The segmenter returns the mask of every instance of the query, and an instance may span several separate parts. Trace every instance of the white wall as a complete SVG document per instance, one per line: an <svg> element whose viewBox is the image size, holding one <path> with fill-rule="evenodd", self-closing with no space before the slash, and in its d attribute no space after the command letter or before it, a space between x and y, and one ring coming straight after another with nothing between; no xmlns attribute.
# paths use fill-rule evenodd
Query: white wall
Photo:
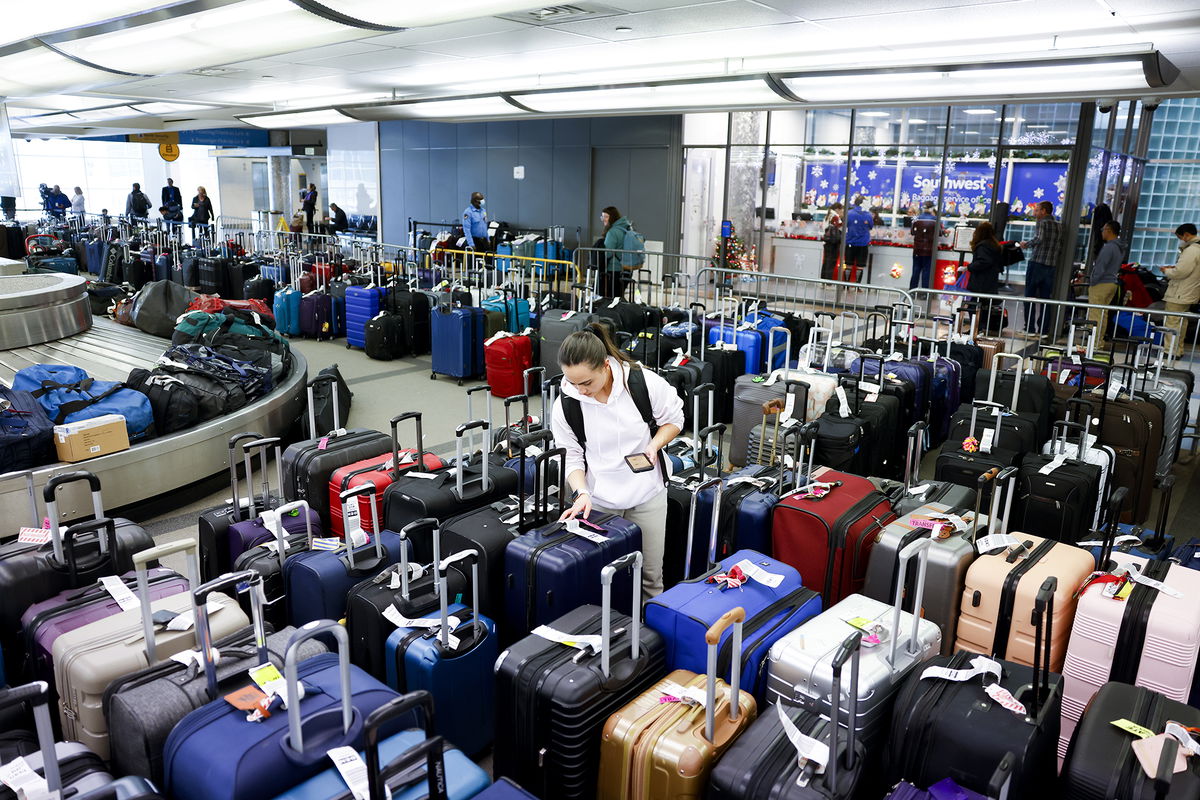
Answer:
<svg viewBox="0 0 1200 800"><path fill-rule="evenodd" d="M329 188L322 202L326 210L329 202L335 202L349 214L379 214L379 188L378 129L376 123L356 123L330 126L327 131L326 181Z"/></svg>
<svg viewBox="0 0 1200 800"><path fill-rule="evenodd" d="M219 169L220 205L218 213L233 217L254 219L252 168L252 159L236 157L216 158Z"/></svg>

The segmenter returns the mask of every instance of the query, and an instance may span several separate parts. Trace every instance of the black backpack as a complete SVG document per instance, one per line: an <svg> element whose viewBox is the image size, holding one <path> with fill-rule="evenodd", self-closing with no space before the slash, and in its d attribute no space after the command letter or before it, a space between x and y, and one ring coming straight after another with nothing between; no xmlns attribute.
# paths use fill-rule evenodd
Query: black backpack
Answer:
<svg viewBox="0 0 1200 800"><path fill-rule="evenodd" d="M628 378L628 391L643 420L650 430L651 437L656 435L660 427L654 417L645 375L641 367L635 364L631 369ZM575 436L578 443L584 451L584 460L586 469L586 432L581 404L578 399L563 394L560 399L564 417ZM660 456L659 465L665 485L668 479L664 456Z"/></svg>

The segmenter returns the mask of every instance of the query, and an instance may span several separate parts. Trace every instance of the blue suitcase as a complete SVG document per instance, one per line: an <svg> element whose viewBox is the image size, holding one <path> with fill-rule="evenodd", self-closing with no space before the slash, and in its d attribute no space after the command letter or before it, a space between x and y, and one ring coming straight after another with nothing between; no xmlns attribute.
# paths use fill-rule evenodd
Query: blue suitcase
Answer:
<svg viewBox="0 0 1200 800"><path fill-rule="evenodd" d="M746 616L740 686L762 702L766 685L766 660L773 643L822 611L820 593L803 587L800 574L790 566L750 550L741 550L723 560L703 575L682 582L646 602L644 609L646 624L661 634L666 642L668 670L684 669L703 674L708 669L704 634L723 614L738 606L744 607ZM738 588L734 588L723 578L739 562L746 562L765 573L772 586L751 576ZM731 629L723 633L718 654L718 676L729 680L732 646Z"/></svg>
<svg viewBox="0 0 1200 800"><path fill-rule="evenodd" d="M383 783L389 782L389 775L412 775L421 760L426 760L426 775L444 775L444 792L435 791L425 794L426 781L417 781L391 789L391 800L418 800L425 797L456 800L474 797L489 784L488 774L448 742L434 733L435 712L433 700L427 692L417 691L388 702L371 713L364 723L365 748L360 754L366 763L368 780L383 777ZM338 769L331 767L319 775L277 796L277 800L330 800L349 796L348 788ZM379 729L395 718L408 715L415 708L422 708L425 728L402 731L380 741ZM370 798L382 800L385 796L384 786L372 786Z"/></svg>
<svg viewBox="0 0 1200 800"><path fill-rule="evenodd" d="M749 374L759 374L764 372L765 360L765 334L757 329L739 329L729 324L719 324L708 330L708 347L721 343L732 344L745 355L745 372ZM773 361L778 360L778 366L782 366L786 346L782 345L780 350L773 357Z"/></svg>
<svg viewBox="0 0 1200 800"><path fill-rule="evenodd" d="M464 550L442 560L436 567L439 581L440 611L425 615L424 619L438 620L438 627L399 627L389 635L386 645L386 676L388 685L402 692L427 691L439 712L434 731L469 755L478 755L491 744L493 735L494 684L493 671L499 652L495 623L479 613L479 554L474 550ZM447 570L454 561L471 563L473 609L458 603L449 604ZM451 631L447 628L450 615L458 618L460 624Z"/></svg>
<svg viewBox="0 0 1200 800"><path fill-rule="evenodd" d="M286 285L290 283L290 272L286 263L262 263L259 268L259 274L260 276L274 281L277 286Z"/></svg>
<svg viewBox="0 0 1200 800"><path fill-rule="evenodd" d="M476 307L464 307L454 308L440 305L431 312L432 376L445 375L459 380L483 374L483 338L484 310Z"/></svg>
<svg viewBox="0 0 1200 800"><path fill-rule="evenodd" d="M299 683L305 685L304 699L281 710L278 698L273 698L270 717L248 723L246 711L234 707L222 697L187 714L171 731L164 748L165 789L176 800L240 800L271 798L324 771L330 763L326 751L339 746L363 747L365 719L377 709L396 699L398 694L349 662L349 639L344 627L327 619L308 624L294 634L285 657L284 673L289 697L298 696ZM339 652L322 654L296 664L299 644L317 635L333 636ZM378 733L386 736L415 725L415 713L392 718Z"/></svg>
<svg viewBox="0 0 1200 800"><path fill-rule="evenodd" d="M276 329L282 334L288 336L298 336L301 332L299 321L301 294L299 290L292 288L286 288L277 291L273 303L273 311L276 321Z"/></svg>
<svg viewBox="0 0 1200 800"><path fill-rule="evenodd" d="M1147 529L1140 525L1118 523L1114 534L1110 527L1108 535L1113 538L1113 552L1130 554L1144 558L1150 561L1160 561L1173 558L1176 550L1174 537L1166 533L1166 522L1169 512L1171 496L1175 481L1175 475L1166 475L1159 484L1162 492L1160 499L1159 515L1155 531ZM1102 536L1098 539L1078 542L1078 546L1087 548L1091 551L1098 564L1098 569L1104 569L1100 562L1106 538ZM1109 523L1111 527L1113 514L1119 518L1120 508L1114 509L1110 504L1108 512L1110 517ZM1195 568L1200 568L1199 558Z"/></svg>
<svg viewBox="0 0 1200 800"><path fill-rule="evenodd" d="M754 465L736 471L723 478L715 541L716 549L711 551L714 540L711 534L714 522L712 512L716 487L711 487L696 493L695 530L711 533L706 540L706 549L710 549L709 562L713 563L738 550L751 550L764 553L770 552L773 511L779 500L779 468ZM784 482L790 482L791 471L784 473Z"/></svg>
<svg viewBox="0 0 1200 800"><path fill-rule="evenodd" d="M369 544L355 549L349 546L336 550L311 550L294 555L284 563L284 576L285 593L288 599L290 624L300 626L318 619L341 619L345 614L348 593L358 583L372 577L387 567L401 561L401 547L409 548L411 543L401 540L399 534L385 530ZM362 488L374 486L366 484Z"/></svg>
<svg viewBox="0 0 1200 800"><path fill-rule="evenodd" d="M346 290L345 307L346 328L345 333L348 347L365 347L365 325L380 313L383 298L386 294L386 288L371 286L348 286Z"/></svg>
<svg viewBox="0 0 1200 800"><path fill-rule="evenodd" d="M536 797L506 778L500 778L492 786L475 796L476 800L536 800Z"/></svg>
<svg viewBox="0 0 1200 800"><path fill-rule="evenodd" d="M501 273L505 273L510 269L514 268L514 262L508 258L503 258L500 256L509 256L513 255L513 249L511 243L500 243L495 246L495 253L496 257L494 262L496 270Z"/></svg>
<svg viewBox="0 0 1200 800"><path fill-rule="evenodd" d="M600 575L605 566L619 558L642 549L642 535L638 526L617 515L593 512L581 527L606 539L594 541L566 530L564 523L555 523L519 536L508 543L505 553L505 632L508 637L521 638L540 625L548 624L574 609L587 604L599 605L601 601ZM615 607L623 614L633 613L626 600L632 596L631 576L623 571L614 580L613 591L617 599Z"/></svg>
<svg viewBox="0 0 1200 800"><path fill-rule="evenodd" d="M165 253L156 256L154 260L154 270L155 280L160 281L167 281L171 279L171 256Z"/></svg>
<svg viewBox="0 0 1200 800"><path fill-rule="evenodd" d="M74 275L78 273L78 264L75 258L67 256L52 256L50 257L40 257L32 262L35 269Z"/></svg>

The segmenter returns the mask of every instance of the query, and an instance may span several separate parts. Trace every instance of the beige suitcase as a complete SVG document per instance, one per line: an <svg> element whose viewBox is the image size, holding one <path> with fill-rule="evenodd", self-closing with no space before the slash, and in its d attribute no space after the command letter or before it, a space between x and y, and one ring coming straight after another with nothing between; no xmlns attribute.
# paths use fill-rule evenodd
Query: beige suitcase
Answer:
<svg viewBox="0 0 1200 800"><path fill-rule="evenodd" d="M1016 467L1008 467L996 477L997 486L1007 482L1008 488L998 534L980 539L976 544L981 553L967 571L957 627L955 647L1032 666L1035 652L1035 630L1033 612L1037 593L1048 577L1057 578L1053 614L1049 626L1051 643L1050 672L1061 672L1077 604L1076 591L1096 567L1091 552L1072 545L1018 532L1008 535L1008 525L1015 488ZM1003 541L995 539L995 535L1011 537ZM998 547L986 549L994 542L1001 542Z"/></svg>
<svg viewBox="0 0 1200 800"><path fill-rule="evenodd" d="M52 654L63 735L66 740L80 741L107 761L110 755L106 720L103 710L103 695L108 686L116 679L141 670L186 650L198 649L194 626L181 631L168 631L165 626L154 626L151 614L163 611L178 613L193 612L192 592L184 592L149 603L146 564L172 554L186 551L191 586L198 586L198 550L196 540L190 539L159 546L134 554L133 560L138 580L139 608L128 610L61 635L55 641ZM236 601L225 595L215 594L210 597L209 621L213 639L227 636L248 625L249 620ZM212 611L212 597L222 605L219 610Z"/></svg>

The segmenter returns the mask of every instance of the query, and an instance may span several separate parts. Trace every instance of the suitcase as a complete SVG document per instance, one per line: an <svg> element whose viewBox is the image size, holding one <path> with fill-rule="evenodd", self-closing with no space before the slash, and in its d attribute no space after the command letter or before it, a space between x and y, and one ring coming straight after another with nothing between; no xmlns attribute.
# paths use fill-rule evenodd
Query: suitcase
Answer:
<svg viewBox="0 0 1200 800"><path fill-rule="evenodd" d="M712 771L707 800L755 800L766 797L788 800L853 798L866 762L866 755L852 725L848 727L843 742L840 718L841 676L846 660L852 658L852 686L858 686L862 634L856 631L845 638L832 662L833 676L832 694L840 699L832 705L830 718L782 703L775 704L773 711L765 710L718 760ZM858 693L848 692L848 719L857 718Z"/></svg>
<svg viewBox="0 0 1200 800"><path fill-rule="evenodd" d="M1097 693L1083 715L1073 737L1060 773L1060 793L1071 800L1163 800L1167 798L1190 798L1200 795L1200 759L1175 759L1179 743L1173 736L1160 737L1166 758L1157 758L1159 767L1153 780L1142 767L1132 745L1141 737L1113 724L1113 720L1126 720L1155 734L1161 734L1169 720L1188 728L1200 727L1200 710L1174 701L1152 690L1118 682L1107 682ZM1185 763L1183 771L1170 774L1172 761Z"/></svg>
<svg viewBox="0 0 1200 800"><path fill-rule="evenodd" d="M1076 457L1086 463L1096 465L1101 472L1099 496L1088 529L1099 530L1104 526L1103 511L1111 493L1113 472L1115 468L1116 454L1111 447L1100 444L1091 434L1090 428L1093 417L1093 404L1079 398L1072 398L1065 402L1064 407L1069 414L1072 409L1080 409L1075 415L1074 424L1067 425L1061 437L1056 436L1042 448L1042 454L1051 456L1071 452L1073 445L1068 439L1071 432L1081 433ZM1055 422L1056 430L1065 423ZM1083 415L1082 428L1077 420Z"/></svg>
<svg viewBox="0 0 1200 800"><path fill-rule="evenodd" d="M902 778L922 786L949 777L962 787L982 794L991 792L991 767L1016 755L1008 789L1011 797L1037 797L1055 785L1057 763L1054 756L1063 697L1063 677L1047 670L1054 589L1044 585L1039 591L1036 607L1038 657L1032 667L1001 660L993 660L963 651L930 659L909 674L896 695L883 769L889 785ZM1020 714L1003 704L1010 699L1022 705Z"/></svg>
<svg viewBox="0 0 1200 800"><path fill-rule="evenodd" d="M0 412L0 462L6 472L34 469L57 460L53 430L54 426L43 407L31 393L12 389L0 385L0 402L7 404Z"/></svg>
<svg viewBox="0 0 1200 800"><path fill-rule="evenodd" d="M484 342L484 354L487 382L495 396L504 398L526 394L528 387L525 383L525 371L533 367L533 342L529 335L498 335Z"/></svg>
<svg viewBox="0 0 1200 800"><path fill-rule="evenodd" d="M1099 416L1101 421L1096 433L1099 442L1112 448L1116 454L1116 463L1110 483L1112 487L1124 486L1131 490L1131 500L1122 516L1122 522L1138 524L1144 522L1149 514L1152 492L1156 477L1157 460L1162 449L1163 415L1161 409L1150 402L1133 398L1127 394L1108 391L1113 369L1110 365L1099 362L1084 362L1089 366L1096 366L1104 371L1107 383L1104 387L1093 391L1089 399L1099 396L1100 402Z"/></svg>
<svg viewBox="0 0 1200 800"><path fill-rule="evenodd" d="M432 732L435 715L432 701L426 692L417 691L389 701L372 712L363 723L365 744L364 761L339 760L335 766L276 796L276 800L352 800L360 796L351 792L339 766L347 768L352 776L356 763L365 767L361 774L363 796L372 800L420 800L465 800L479 795L490 783L487 773L448 741ZM384 738L378 730L391 720L419 707L426 723L424 729L408 729Z"/></svg>
<svg viewBox="0 0 1200 800"><path fill-rule="evenodd" d="M330 514L329 501L329 477L338 469L370 458L384 455L392 451L392 438L386 434L363 428L350 428L341 433L342 425L339 391L335 377L331 375L321 375L308 382L309 429L312 438L290 445L283 453L283 493L288 500L305 500L327 522ZM319 383L330 383L332 388L334 415L334 430L327 435L319 434L316 421L314 389Z"/></svg>
<svg viewBox="0 0 1200 800"><path fill-rule="evenodd" d="M263 301L268 307L272 306L274 300L276 285L273 279L259 275L248 279L243 283L242 296L245 300L256 299Z"/></svg>
<svg viewBox="0 0 1200 800"><path fill-rule="evenodd" d="M197 258L199 286L201 293L228 296L228 260L223 258L210 256Z"/></svg>
<svg viewBox="0 0 1200 800"><path fill-rule="evenodd" d="M275 705L270 717L248 725L245 712L222 699L207 704L191 712L171 731L164 749L165 788L177 800L236 800L273 797L324 771L327 751L337 746L362 747L365 717L398 696L395 692L348 663L348 639L342 626L328 620L309 623L293 635L285 657L286 696L297 697L301 680L307 688L302 701L289 703L285 713ZM339 653L322 654L297 664L296 652L302 642L320 635L333 636ZM406 713L378 731L382 735L411 725L412 716ZM213 752L220 752L226 757L213 759Z"/></svg>
<svg viewBox="0 0 1200 800"><path fill-rule="evenodd" d="M402 317L386 312L381 312L364 324L362 330L361 345L366 355L371 359L388 361L403 357L408 353L407 337Z"/></svg>
<svg viewBox="0 0 1200 800"><path fill-rule="evenodd" d="M336 334L332 297L321 288L302 295L299 310L299 327L301 336L318 340L332 339Z"/></svg>
<svg viewBox="0 0 1200 800"><path fill-rule="evenodd" d="M1043 537L1074 544L1095 527L1103 494L1103 471L1100 466L1086 461L1085 444L1088 436L1087 427L1059 421L1054 428L1065 431L1076 427L1082 435L1073 457L1064 452L1048 455L1028 453L1023 456L1017 474L1017 492L1012 513L1014 526L1022 530Z"/></svg>
<svg viewBox="0 0 1200 800"><path fill-rule="evenodd" d="M922 662L939 652L941 647L940 630L936 624L901 610L902 586L898 586L891 605L857 594L849 596L779 640L771 649L766 666L767 702L795 705L812 713L829 715L833 670L832 663L849 621L853 621L864 633L882 640L862 654L857 713L849 723L861 738L869 759L875 761L886 738L896 691L907 675ZM917 557L918 589L923 588L920 576L927 568L930 540L922 539L909 544L900 554L903 572L907 570L913 557ZM920 608L922 597L914 597L914 605Z"/></svg>
<svg viewBox="0 0 1200 800"><path fill-rule="evenodd" d="M479 613L479 553L468 549L452 555L432 566L438 572L440 611L424 615L418 619L402 618L399 626L388 635L385 655L387 684L401 692L427 691L439 710L434 730L469 755L479 754L491 744L493 733L494 688L493 669L499 650L495 622ZM449 602L449 567L457 563L461 568L470 563L473 607Z"/></svg>
<svg viewBox="0 0 1200 800"><path fill-rule="evenodd" d="M564 340L571 334L584 329L590 324L600 319L594 314L574 310L546 312L540 319L539 330L540 343L539 341L540 364L545 370L545 379L552 379L562 374L558 361L558 351Z"/></svg>
<svg viewBox="0 0 1200 800"><path fill-rule="evenodd" d="M272 444L275 450L276 482L282 484L281 466L282 460L278 437L259 439L250 434L251 441L237 441L248 437L240 433L232 442L241 444L247 484L246 501L239 498L236 489L236 472L231 471L231 487L234 491L232 503L202 512L200 525L201 573L203 579L209 580L228 571L243 552L273 537L274 533L266 528L261 514L274 509L282 502L281 492L272 491L266 457ZM321 519L308 509L304 509L303 513L283 516L284 528L290 533L306 533L309 525L315 525L319 535ZM255 496L252 481L252 452L258 449L262 479L261 491ZM217 533L222 522L225 529ZM220 551L214 554L211 549L215 548Z"/></svg>
<svg viewBox="0 0 1200 800"><path fill-rule="evenodd" d="M801 434L809 446L808 486L781 499L774 511L772 525L773 553L778 560L803 570L810 585L819 588L826 606L862 589L871 549L881 530L896 517L886 496L881 493L865 478L813 466L812 440L813 430L810 422Z"/></svg>
<svg viewBox="0 0 1200 800"><path fill-rule="evenodd" d="M183 663L170 659L117 679L105 690L103 706L110 732L111 762L119 774L144 776L160 784L163 778L162 751L171 729L191 711L222 696L220 684L235 683L246 670L269 662L280 668L294 629L287 628L274 632L265 626L259 594L262 590L262 576L255 572L229 573L196 588L193 594L196 608L204 609L211 593L225 590L234 595L241 591L248 595L251 608L251 628L237 631L222 639L214 640L209 628L206 612L199 615L197 638L209 646L197 646L195 653L200 668L190 661ZM326 652L325 645L309 639L297 653L301 661ZM214 665L211 657L204 657L215 645L222 659L219 667Z"/></svg>
<svg viewBox="0 0 1200 800"><path fill-rule="evenodd" d="M174 594L152 604L145 578L147 563L175 553L187 552L189 575L194 578L198 573L196 541L192 539L179 541L142 551L134 555L134 565L138 572L139 607L78 628L57 638L52 651L62 730L65 737L80 742L105 759L110 757L108 727L101 702L106 689L113 681L191 648L196 638L188 629L156 631L150 615L163 611L179 614L189 612L194 608L190 594ZM249 623L248 618L230 597L214 595L221 608L212 614L211 627L216 636L226 636Z"/></svg>
<svg viewBox="0 0 1200 800"><path fill-rule="evenodd" d="M1090 552L1071 545L1022 533L1009 534L1008 519L1012 494L1015 490L1016 468L1007 468L994 478L998 487L1008 483L1005 511L991 537L977 543L980 554L967 571L956 635L956 648L1032 666L1036 654L1032 613L1040 587L1047 578L1054 577L1057 581L1052 623L1046 630L1052 631L1050 671L1060 673L1076 607L1075 591L1093 570L1095 563Z"/></svg>
<svg viewBox="0 0 1200 800"><path fill-rule="evenodd" d="M264 520L274 535L272 539L246 551L233 563L232 570L239 572L249 571L263 576L263 602L266 621L278 629L287 625L287 599L285 593L283 564L290 558L310 549L310 540L307 527L302 533L287 535L282 517L294 513L309 517L309 510L305 501L282 504L272 511L263 512Z"/></svg>
<svg viewBox="0 0 1200 800"><path fill-rule="evenodd" d="M923 444L926 422L913 423L907 432L907 450L904 467L904 483L891 494L896 513L902 516L928 503L940 503L955 508L973 508L978 498L974 487L967 487L945 481L933 480L918 480L923 459Z"/></svg>
<svg viewBox="0 0 1200 800"><path fill-rule="evenodd" d="M957 485L969 489L976 489L983 493L982 503L990 504L993 485L979 483L979 478L985 474L1015 466L1021 457L1018 451L1004 446L1003 442L1022 446L1019 440L1006 437L1005 419L997 406L986 401L974 400L971 407L970 423L967 429L967 437L960 441L954 429L938 455L935 464L935 480L940 483ZM977 427L979 408L992 407L994 424L990 430Z"/></svg>
<svg viewBox="0 0 1200 800"><path fill-rule="evenodd" d="M277 290L272 305L273 313L276 320L276 329L282 334L290 337L301 335L300 320L300 312L301 294L295 287L288 287Z"/></svg>
<svg viewBox="0 0 1200 800"><path fill-rule="evenodd" d="M747 612L739 605L722 614L703 636L707 646L707 675L677 668L607 719L604 724L600 744L600 762L597 800L647 800L671 797L699 797L705 790L712 767L738 736L747 729L758 711L753 695L738 688L742 658L743 625ZM718 643L732 624L732 680L728 685L718 677ZM701 703L683 701L687 696L698 697L701 692L706 699Z"/></svg>
<svg viewBox="0 0 1200 800"><path fill-rule="evenodd" d="M1122 523L1117 524L1117 534L1110 546L1112 553L1132 555L1150 561L1160 561L1169 559L1175 549L1175 538L1167 533L1166 521L1169 515L1171 498L1175 482L1175 475L1169 475L1164 477L1160 484L1159 518L1154 530ZM1078 546L1089 549L1095 557L1098 569L1105 569L1105 564L1100 560L1108 557L1104 555L1106 542L1102 535L1101 538L1077 542ZM1097 531L1104 529L1098 526Z"/></svg>
<svg viewBox="0 0 1200 800"><path fill-rule="evenodd" d="M484 321L484 312L480 309L471 307L455 308L440 305L431 311L432 364L431 379L441 374L458 379L460 386L464 378L475 377L477 373L476 364L482 357ZM478 347L480 355L475 355Z"/></svg>

